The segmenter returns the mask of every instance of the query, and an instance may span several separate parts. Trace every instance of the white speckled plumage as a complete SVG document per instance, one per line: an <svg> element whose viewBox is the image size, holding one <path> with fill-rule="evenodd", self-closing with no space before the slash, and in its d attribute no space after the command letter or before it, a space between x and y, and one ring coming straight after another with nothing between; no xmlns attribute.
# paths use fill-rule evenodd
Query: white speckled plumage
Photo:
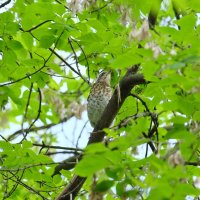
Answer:
<svg viewBox="0 0 200 200"><path fill-rule="evenodd" d="M111 73L109 72L102 72L99 76L99 77L93 86L90 92L88 99L88 103L87 108L89 121L94 128L95 126L100 119L109 101L112 96L112 89L110 85Z"/></svg>

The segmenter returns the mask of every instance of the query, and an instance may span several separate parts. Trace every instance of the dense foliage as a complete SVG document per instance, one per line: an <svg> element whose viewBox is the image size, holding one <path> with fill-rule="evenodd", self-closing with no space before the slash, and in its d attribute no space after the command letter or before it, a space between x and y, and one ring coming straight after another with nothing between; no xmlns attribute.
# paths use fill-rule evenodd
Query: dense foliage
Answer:
<svg viewBox="0 0 200 200"><path fill-rule="evenodd" d="M75 174L88 178L78 194L77 199L95 199L97 194L102 199L198 199L200 191L200 159L199 155L200 135L200 50L199 46L200 32L199 20L200 4L199 0L157 0L153 1L137 0L73 0L69 1L63 0L16 0L12 2L6 1L0 5L0 102L1 109L0 116L0 166L0 177L1 181L0 190L0 199L55 199ZM147 83L136 86L132 91L132 95L126 99L111 127L105 129L106 134L105 143L95 143L86 147L82 160L76 165L54 172L56 166L62 166L56 160L58 154L62 153L62 161L83 151L76 142L71 146L60 146L59 128L49 129L59 124L69 123L75 118L84 120L85 104L91 85L101 70L112 70L112 85L114 90L118 83L130 67L138 65L138 73L143 74Z"/></svg>

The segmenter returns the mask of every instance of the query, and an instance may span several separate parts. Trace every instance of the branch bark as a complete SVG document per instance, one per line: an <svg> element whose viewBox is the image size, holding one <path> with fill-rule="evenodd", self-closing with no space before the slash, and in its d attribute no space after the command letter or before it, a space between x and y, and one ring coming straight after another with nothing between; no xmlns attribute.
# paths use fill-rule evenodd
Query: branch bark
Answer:
<svg viewBox="0 0 200 200"><path fill-rule="evenodd" d="M137 85L147 83L144 78L145 77L141 74L137 74L138 68L138 66L134 66L134 67L129 68L126 74L120 82L119 84L120 92L120 103L119 100L119 93L118 89L115 90L113 95L106 108L100 120L92 132L87 145L94 143L101 142L103 139L105 135L103 129L109 127L114 119L125 100L129 95L133 87ZM69 184L56 199L57 200L70 200L75 199L75 198L77 194L80 190L86 179L86 177L81 177L77 175L75 175L71 182ZM78 159L79 160L81 159L81 155Z"/></svg>

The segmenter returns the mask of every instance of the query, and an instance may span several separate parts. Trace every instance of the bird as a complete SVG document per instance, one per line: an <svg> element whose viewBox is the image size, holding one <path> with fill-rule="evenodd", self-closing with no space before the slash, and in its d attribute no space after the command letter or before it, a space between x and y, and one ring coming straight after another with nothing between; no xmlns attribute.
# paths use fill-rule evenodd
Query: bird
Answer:
<svg viewBox="0 0 200 200"><path fill-rule="evenodd" d="M111 85L111 71L104 71L100 73L99 76L94 84L91 89L88 98L87 111L89 120L92 127L95 127L96 125L100 119L108 103L112 96L113 92Z"/></svg>

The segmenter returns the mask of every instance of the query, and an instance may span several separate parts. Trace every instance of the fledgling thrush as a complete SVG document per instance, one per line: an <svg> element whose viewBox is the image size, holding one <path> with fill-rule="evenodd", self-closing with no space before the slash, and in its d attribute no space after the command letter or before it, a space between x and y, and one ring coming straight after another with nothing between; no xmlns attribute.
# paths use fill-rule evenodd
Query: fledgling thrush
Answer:
<svg viewBox="0 0 200 200"><path fill-rule="evenodd" d="M110 71L108 72L103 72L101 73L91 89L88 99L88 103L87 107L88 117L92 127L95 127L98 122L100 119L108 103L112 96L113 92L110 84L111 78L111 73Z"/></svg>

